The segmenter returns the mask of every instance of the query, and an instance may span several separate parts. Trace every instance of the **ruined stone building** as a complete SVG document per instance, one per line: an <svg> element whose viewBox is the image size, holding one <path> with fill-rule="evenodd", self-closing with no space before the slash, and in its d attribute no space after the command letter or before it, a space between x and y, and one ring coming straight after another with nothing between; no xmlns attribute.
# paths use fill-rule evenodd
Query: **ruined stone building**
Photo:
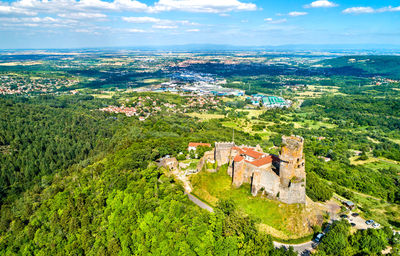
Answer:
<svg viewBox="0 0 400 256"><path fill-rule="evenodd" d="M305 184L306 186L305 161L303 151L304 138L293 136L282 136L282 146L279 156L264 153L260 147L237 146L232 142L215 143L214 158L220 166L225 164L229 164L228 173L232 178L232 184L237 187L241 186L244 182L251 184L251 192L254 196L260 193L289 204L298 203L306 203Z"/></svg>

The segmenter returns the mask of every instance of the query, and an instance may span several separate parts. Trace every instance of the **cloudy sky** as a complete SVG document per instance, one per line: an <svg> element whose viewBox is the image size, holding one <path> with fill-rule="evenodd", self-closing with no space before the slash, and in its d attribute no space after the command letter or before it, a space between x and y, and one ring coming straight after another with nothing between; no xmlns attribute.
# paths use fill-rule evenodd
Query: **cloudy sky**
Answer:
<svg viewBox="0 0 400 256"><path fill-rule="evenodd" d="M318 44L400 44L400 1L383 0L339 0L335 1L321 0L160 0L153 1L147 0L20 0L0 1L0 48L64 48L87 47L139 46L152 45L205 44L255 45Z"/></svg>

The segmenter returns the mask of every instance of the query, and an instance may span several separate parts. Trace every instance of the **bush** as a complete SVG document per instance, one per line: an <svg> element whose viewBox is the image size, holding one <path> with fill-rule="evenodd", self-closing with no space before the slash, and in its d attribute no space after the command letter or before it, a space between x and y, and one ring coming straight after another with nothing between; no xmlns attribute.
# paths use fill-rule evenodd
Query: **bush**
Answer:
<svg viewBox="0 0 400 256"><path fill-rule="evenodd" d="M317 174L311 172L307 174L306 194L314 201L326 201L330 199L333 195L333 192L325 182L319 178Z"/></svg>

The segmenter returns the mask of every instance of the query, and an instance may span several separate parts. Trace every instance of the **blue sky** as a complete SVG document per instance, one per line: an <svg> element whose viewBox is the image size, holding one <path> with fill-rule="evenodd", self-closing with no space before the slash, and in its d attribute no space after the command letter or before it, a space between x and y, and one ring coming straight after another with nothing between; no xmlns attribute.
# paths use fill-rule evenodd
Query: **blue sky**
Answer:
<svg viewBox="0 0 400 256"><path fill-rule="evenodd" d="M400 45L400 1L360 0L347 1L309 0L179 0L66 0L24 0L2 1L0 3L0 48L61 48L163 45L196 44L223 44L257 46L299 44L391 44Z"/></svg>

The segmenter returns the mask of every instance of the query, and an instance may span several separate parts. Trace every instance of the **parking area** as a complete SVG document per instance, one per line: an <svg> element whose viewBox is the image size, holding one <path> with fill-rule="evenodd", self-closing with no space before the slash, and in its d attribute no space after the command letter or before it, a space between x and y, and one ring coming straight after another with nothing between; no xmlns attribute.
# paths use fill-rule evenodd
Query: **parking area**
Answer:
<svg viewBox="0 0 400 256"><path fill-rule="evenodd" d="M353 227L357 229L361 229L376 228L372 225L377 222L372 223L369 225L365 222L368 221L364 219L359 215L357 213L353 215L353 212L349 212L348 214L343 214L347 216L347 218L341 215L341 218L346 219L350 222L348 223L353 223L352 226ZM380 227L375 227L378 228Z"/></svg>
<svg viewBox="0 0 400 256"><path fill-rule="evenodd" d="M354 228L361 229L366 229L372 227L371 225L367 225L365 220L360 216L359 215L355 217L352 216L351 213L347 215L350 217L348 219L350 223L354 223L355 224Z"/></svg>

